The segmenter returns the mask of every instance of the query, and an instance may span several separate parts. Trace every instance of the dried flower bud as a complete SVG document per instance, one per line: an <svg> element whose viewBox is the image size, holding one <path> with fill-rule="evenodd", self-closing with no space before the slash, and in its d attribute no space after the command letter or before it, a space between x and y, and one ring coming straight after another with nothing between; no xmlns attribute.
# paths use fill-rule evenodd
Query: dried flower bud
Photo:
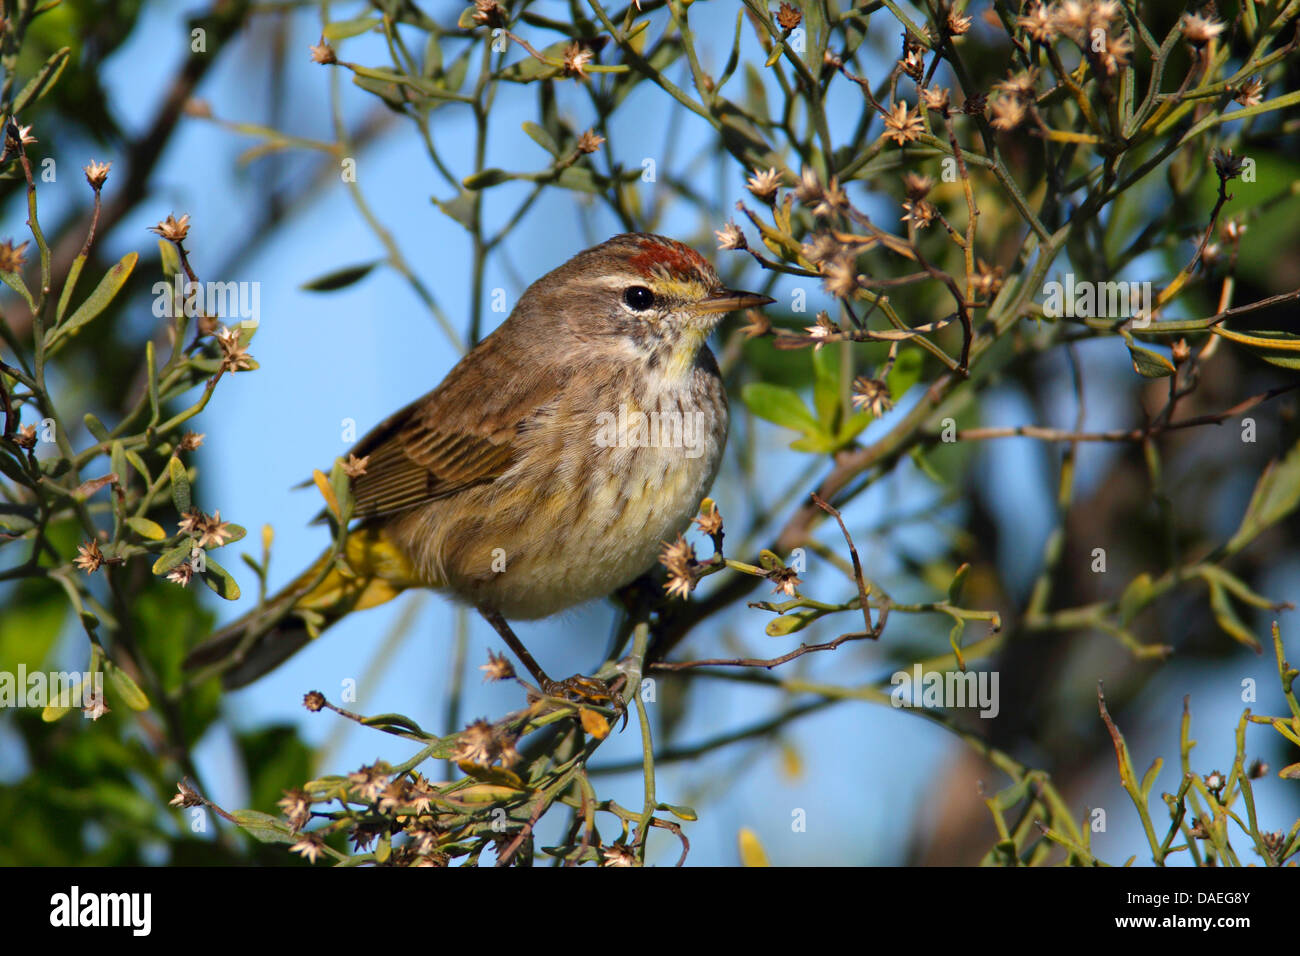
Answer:
<svg viewBox="0 0 1300 956"><path fill-rule="evenodd" d="M893 402L888 385L883 379L860 376L854 380L852 387L852 400L855 407L864 408L870 411L872 415L878 418L893 408Z"/></svg>
<svg viewBox="0 0 1300 956"><path fill-rule="evenodd" d="M594 59L593 51L574 41L565 48L563 59L563 67L564 75L571 76L581 79L587 76L585 69Z"/></svg>
<svg viewBox="0 0 1300 956"><path fill-rule="evenodd" d="M169 805L188 808L203 806L204 802L201 796L189 785L188 781L183 780L177 783L178 793L169 801Z"/></svg>
<svg viewBox="0 0 1300 956"><path fill-rule="evenodd" d="M789 3L782 1L776 15L776 20L781 29L788 32L793 30L799 26L802 20L802 13Z"/></svg>
<svg viewBox="0 0 1300 956"><path fill-rule="evenodd" d="M1233 90L1233 98L1240 106L1247 107L1258 105L1262 102L1262 95L1265 85L1259 76L1254 76Z"/></svg>
<svg viewBox="0 0 1300 956"><path fill-rule="evenodd" d="M111 162L100 163L92 159L88 165L82 168L88 183L97 193L101 189L105 182L112 165Z"/></svg>
<svg viewBox="0 0 1300 956"><path fill-rule="evenodd" d="M1227 25L1220 21L1210 11L1202 11L1202 14L1183 14L1179 24L1180 31L1190 44L1195 47L1203 46L1220 35Z"/></svg>
<svg viewBox="0 0 1300 956"><path fill-rule="evenodd" d="M311 45L309 48L312 62L321 65L328 65L337 63L337 57L335 51L325 40L322 36L318 45Z"/></svg>
<svg viewBox="0 0 1300 956"><path fill-rule="evenodd" d="M489 650L488 664L480 665L480 670L485 671L484 682L493 682L511 679L515 677L515 671L509 659L503 654L498 655Z"/></svg>
<svg viewBox="0 0 1300 956"><path fill-rule="evenodd" d="M17 272L25 262L26 249L30 242L25 241L15 246L12 239L0 243L0 272Z"/></svg>
<svg viewBox="0 0 1300 956"><path fill-rule="evenodd" d="M728 221L721 230L715 230L719 250L743 250L747 248L747 242L743 233L735 223Z"/></svg>
<svg viewBox="0 0 1300 956"><path fill-rule="evenodd" d="M475 10L471 17L477 23L494 27L503 27L506 22L505 12L497 0L474 0Z"/></svg>
<svg viewBox="0 0 1300 956"><path fill-rule="evenodd" d="M917 139L924 130L924 124L919 110L911 110L906 103L901 101L896 103L884 119L885 131L883 135L887 138L892 138L900 146Z"/></svg>
<svg viewBox="0 0 1300 956"><path fill-rule="evenodd" d="M1232 149L1215 149L1212 154L1212 161L1220 178L1225 181L1233 179L1240 175L1244 166L1244 158L1234 155Z"/></svg>
<svg viewBox="0 0 1300 956"><path fill-rule="evenodd" d="M75 566L89 574L99 569L104 562L104 556L96 541L92 539L83 544L78 546L78 555L73 562Z"/></svg>
<svg viewBox="0 0 1300 956"><path fill-rule="evenodd" d="M910 199L920 199L925 197L934 186L934 180L931 176L908 171L902 177L906 193Z"/></svg>
<svg viewBox="0 0 1300 956"><path fill-rule="evenodd" d="M920 91L920 102L929 110L946 114L949 106L950 92L946 87L928 87Z"/></svg>
<svg viewBox="0 0 1300 956"><path fill-rule="evenodd" d="M169 241L181 243L187 236L190 223L190 214L184 214L178 221L173 214L169 214L167 218L154 226L148 228L148 231L152 232Z"/></svg>
<svg viewBox="0 0 1300 956"><path fill-rule="evenodd" d="M774 168L770 168L766 171L755 170L753 175L747 181L747 187L752 194L763 201L769 204L773 203L781 183L781 174Z"/></svg>

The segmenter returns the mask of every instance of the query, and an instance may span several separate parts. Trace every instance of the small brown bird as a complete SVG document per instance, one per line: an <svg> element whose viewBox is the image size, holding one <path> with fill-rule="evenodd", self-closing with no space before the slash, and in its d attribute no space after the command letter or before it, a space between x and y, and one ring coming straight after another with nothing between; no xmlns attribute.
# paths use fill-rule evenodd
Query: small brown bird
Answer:
<svg viewBox="0 0 1300 956"><path fill-rule="evenodd" d="M707 260L682 243L652 234L624 234L585 251L529 286L506 322L463 357L437 388L379 424L353 450L363 469L352 478L354 524L332 565L328 553L277 595L191 651L185 667L221 674L226 687L239 687L268 672L341 617L420 586L443 590L483 613L548 694L567 689L549 679L510 630L506 618L535 619L611 593L653 567L662 544L685 529L718 472L728 428L727 402L717 363L704 341L727 312L773 302L769 297L726 289Z"/></svg>

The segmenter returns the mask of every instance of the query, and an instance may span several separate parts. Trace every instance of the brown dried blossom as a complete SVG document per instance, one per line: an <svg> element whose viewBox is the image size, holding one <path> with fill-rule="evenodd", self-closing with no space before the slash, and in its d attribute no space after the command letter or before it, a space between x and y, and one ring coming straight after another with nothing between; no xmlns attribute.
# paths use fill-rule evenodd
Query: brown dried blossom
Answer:
<svg viewBox="0 0 1300 956"><path fill-rule="evenodd" d="M103 565L105 558L98 544L93 538L78 546L78 555L73 562L75 566L89 574L95 572Z"/></svg>
<svg viewBox="0 0 1300 956"><path fill-rule="evenodd" d="M190 214L184 214L178 221L173 214L169 214L166 219L153 226L148 227L148 231L153 232L166 240L179 243L187 238L190 221Z"/></svg>
<svg viewBox="0 0 1300 956"><path fill-rule="evenodd" d="M29 241L25 241L15 246L13 240L9 239L0 244L0 272L18 272L26 261L26 251Z"/></svg>
<svg viewBox="0 0 1300 956"><path fill-rule="evenodd" d="M906 103L901 101L895 103L891 111L886 114L884 121L886 129L884 136L893 139L900 146L917 139L924 130L924 124L919 110L911 110Z"/></svg>
<svg viewBox="0 0 1300 956"><path fill-rule="evenodd" d="M802 15L800 11L787 2L782 1L776 15L776 21L783 31L791 31L798 27L802 20Z"/></svg>
<svg viewBox="0 0 1300 956"><path fill-rule="evenodd" d="M761 200L769 204L773 203L778 190L781 184L782 176L775 168L770 168L764 172L755 168L753 176L749 177L747 181L747 187L751 193Z"/></svg>
<svg viewBox="0 0 1300 956"><path fill-rule="evenodd" d="M860 409L865 408L878 418L893 408L893 402L888 385L883 379L860 376L854 380L852 387L852 401L855 407Z"/></svg>
<svg viewBox="0 0 1300 956"><path fill-rule="evenodd" d="M680 533L674 543L664 545L659 560L668 571L668 580L664 586L666 592L670 595L684 600L688 598L695 585L694 570L698 563L694 548Z"/></svg>
<svg viewBox="0 0 1300 956"><path fill-rule="evenodd" d="M325 65L333 64L337 63L337 57L335 51L322 36L318 45L313 45L309 46L311 61L316 64Z"/></svg>
<svg viewBox="0 0 1300 956"><path fill-rule="evenodd" d="M577 147L578 151L584 154L591 154L596 152L605 142L605 137L595 133L594 129L590 129L581 134L577 142Z"/></svg>

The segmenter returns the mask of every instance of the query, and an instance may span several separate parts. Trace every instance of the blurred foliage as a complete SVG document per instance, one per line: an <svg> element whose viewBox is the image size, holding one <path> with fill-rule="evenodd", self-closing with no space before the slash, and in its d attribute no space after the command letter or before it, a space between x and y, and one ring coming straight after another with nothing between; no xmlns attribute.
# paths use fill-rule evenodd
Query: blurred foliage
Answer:
<svg viewBox="0 0 1300 956"><path fill-rule="evenodd" d="M44 141L88 139L120 146L103 203L91 169L87 209L43 235L34 211L26 263L15 239L5 252L3 399L0 670L48 668L71 634L105 681L108 711L93 722L25 708L6 714L26 759L0 790L0 863L289 862L299 856L345 863L642 862L652 827L674 833L685 852L695 811L656 794L655 767L727 748L780 746L789 766L801 765L792 729L802 714L859 700L890 706L889 682L859 650L870 645L900 671L1001 674L1000 717L979 722L957 708L912 710L968 744L971 761L935 776L935 794L956 794L992 767L1007 778L997 792L918 819L913 861L1098 864L1070 792L1096 760L1115 758L1157 863L1181 853L1204 865L1250 862L1236 834L1269 866L1295 858L1300 822L1279 832L1256 818L1247 726L1267 723L1289 748L1300 743L1300 717L1279 632L1271 640L1289 716L1242 715L1230 772L1193 765L1186 717L1180 743L1181 782L1152 815L1158 762L1139 780L1114 714L1142 712L1143 692L1168 656L1220 662L1238 645L1264 649L1247 616L1286 605L1259 592L1265 571L1295 557L1300 461L1294 394L1300 349L1292 318L1300 298L1296 0L1189 11L1170 1L1066 0L1056 4L743 3L727 36L698 37L699 2L479 2L448 12L401 0L326 5L312 59L326 68L333 141L303 138L275 118L228 117L191 96L227 37L286 24L293 9L220 2L196 21L214 53L187 58L148 130L129 141L105 97L99 67L149 13L147 5L19 2L3 27L4 191L13 217L42 191L26 124ZM628 589L620 636L633 650L599 672L621 686L644 743L639 767L587 766L622 708L542 699L496 720L428 732L404 715L352 715L313 693L307 706L413 741L410 761L314 777L313 754L288 726L234 734L251 810L222 809L206 799L189 748L219 722L216 684L183 682L178 662L212 627L185 581L197 576L224 598L239 596L236 576L207 555L245 532L195 507L207 499L185 431L222 378L257 368L246 356L254 328L225 329L215 314L172 315L143 341L114 317L157 278L194 280L185 220L159 223L159 247L101 263L94 242L148 195L148 176L183 113L254 141L241 159L258 170L290 151L317 160L299 190L338 173L383 256L323 267L304 288L328 294L388 268L403 279L457 348L481 337L489 261L511 270L511 240L548 190L573 197L583 221L652 232L693 221L683 240L719 246L728 280L749 269L780 304L724 325L720 359L738 405L731 452L741 471L727 521L706 501L691 538L713 546L706 560L682 537L643 586ZM431 204L471 238L469 322L462 331L345 164L391 119L422 144L438 185ZM1049 447L1057 522L1039 556L997 516L999 441L1019 438ZM773 715L699 744L676 739L684 695L715 679L766 686L779 702ZM1048 284L1067 275L1085 282L1146 281L1152 313L1064 315L1048 306ZM895 474L931 490L930 504L859 527L842 511ZM651 164L620 145L617 122L650 100L666 106L664 147ZM724 636L730 657L691 660L684 643L717 645L712 619L766 581L775 591L739 612L747 637ZM1074 409L1074 427L985 425L988 396L1010 391L1043 423ZM505 103L529 114L512 168L488 166L488 136L504 136ZM644 805L628 809L596 793L599 772L642 770ZM1074 485L1079 449L1114 446L1100 490L1081 500ZM1099 387L1131 412L1127 428L1088 431L1085 398ZM1232 535L1214 529L1208 505L1227 489L1255 487ZM797 659L838 649L845 676L836 684L806 682ZM264 242L302 193L275 192L249 227ZM384 118L345 123L340 78L371 99ZM327 487L338 535L347 527L347 484L336 463ZM788 475L767 465L773 432L807 465ZM535 847L535 827L552 810L565 819L559 844ZM1094 676L1120 660L1123 677L1094 712ZM947 544L939 555L906 543L914 529L941 528ZM473 148L450 150L442 123L468 118ZM753 831L739 831L740 860L759 865L769 857ZM1036 573L1028 594L1017 594L1005 572L1018 562ZM362 39L383 38L383 62L352 62ZM10 122L22 90L46 68L48 81ZM247 563L263 590L271 536ZM895 556L882 574L863 570L866 548ZM464 776L440 781L424 764L452 759ZM708 130L696 155L679 132L686 121ZM1294 755L1277 776L1294 788Z"/></svg>

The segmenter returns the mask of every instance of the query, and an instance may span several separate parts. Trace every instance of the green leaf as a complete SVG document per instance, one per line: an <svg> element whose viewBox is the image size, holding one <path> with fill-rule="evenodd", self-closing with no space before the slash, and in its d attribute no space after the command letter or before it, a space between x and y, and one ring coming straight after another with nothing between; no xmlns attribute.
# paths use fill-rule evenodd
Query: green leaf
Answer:
<svg viewBox="0 0 1300 956"><path fill-rule="evenodd" d="M183 463L179 458L173 457L168 461L168 468L171 484L173 502L178 513L182 515L191 510L192 505L191 496L191 488L186 469Z"/></svg>
<svg viewBox="0 0 1300 956"><path fill-rule="evenodd" d="M765 628L765 632L768 636L779 637L800 631L821 616L820 612L814 609L810 609L787 615L783 615L768 622Z"/></svg>
<svg viewBox="0 0 1300 956"><path fill-rule="evenodd" d="M105 661L104 670L116 692L117 697L131 709L137 711L146 711L150 706L148 698L131 677L110 661Z"/></svg>
<svg viewBox="0 0 1300 956"><path fill-rule="evenodd" d="M464 84L467 76L470 63L470 53L475 52L473 44L465 45L463 52L455 58L443 77L443 81L447 90L452 91L459 91Z"/></svg>
<svg viewBox="0 0 1300 956"><path fill-rule="evenodd" d="M742 390L742 399L750 412L760 418L811 436L823 434L821 427L804 404L798 393L786 387L760 382L747 384Z"/></svg>
<svg viewBox="0 0 1300 956"><path fill-rule="evenodd" d="M474 230L474 209L475 197L473 193L466 191L461 191L454 199L447 201L440 200L436 197L432 197L432 201L439 210L468 230Z"/></svg>
<svg viewBox="0 0 1300 956"><path fill-rule="evenodd" d="M679 819L689 822L693 822L698 820L698 814L693 808L682 805L675 805L664 803L659 803L656 807L657 810L664 811L671 813Z"/></svg>
<svg viewBox="0 0 1300 956"><path fill-rule="evenodd" d="M9 512L0 512L0 534L11 536L16 536L26 533L36 526L36 514L34 510L29 515Z"/></svg>
<svg viewBox="0 0 1300 956"><path fill-rule="evenodd" d="M756 834L748 828L741 828L738 835L739 851L741 865L748 868L769 867L770 863L766 853Z"/></svg>
<svg viewBox="0 0 1300 956"><path fill-rule="evenodd" d="M227 600L237 600L240 596L239 586L231 574L209 556L205 555L202 576L205 583L219 596Z"/></svg>
<svg viewBox="0 0 1300 956"><path fill-rule="evenodd" d="M1300 503L1300 443L1296 444L1282 460L1270 462L1259 478L1238 530L1226 546L1228 553L1236 553L1268 527L1290 514Z"/></svg>
<svg viewBox="0 0 1300 956"><path fill-rule="evenodd" d="M425 97L463 101L465 98L456 93L444 88L434 81L381 68L370 68L353 65L354 83L370 90L370 85L362 80L374 81L379 84L390 84L397 88L406 87ZM402 103L401 94L395 91L392 95L382 95L391 102L394 94L398 104Z"/></svg>
<svg viewBox="0 0 1300 956"><path fill-rule="evenodd" d="M529 54L518 61L502 69L497 75L501 80L523 83L532 82L540 79L556 77L562 72L562 67L556 64L562 63L566 49L572 41L565 38L538 51L544 57L552 62L544 62Z"/></svg>
<svg viewBox="0 0 1300 956"><path fill-rule="evenodd" d="M964 672L966 668L965 658L962 652L961 638L965 627L965 619L956 615L952 615L954 623L949 632L948 639L959 669Z"/></svg>
<svg viewBox="0 0 1300 956"><path fill-rule="evenodd" d="M155 562L151 570L154 575L161 576L166 574L190 558L196 545L194 538L187 538L178 546L162 554Z"/></svg>
<svg viewBox="0 0 1300 956"><path fill-rule="evenodd" d="M948 590L948 600L950 604L957 605L959 604L964 585L968 577L971 565L967 562L958 567L950 584Z"/></svg>
<svg viewBox="0 0 1300 956"><path fill-rule="evenodd" d="M264 843L297 843L298 838L281 819L268 814L252 810L235 810L231 815L238 826L257 840Z"/></svg>
<svg viewBox="0 0 1300 956"><path fill-rule="evenodd" d="M814 434L795 440L789 446L792 450L817 454L830 454L840 449L841 444L836 437L823 434Z"/></svg>
<svg viewBox="0 0 1300 956"><path fill-rule="evenodd" d="M849 444L876 419L869 410L864 409L855 413L843 422L835 437L836 450Z"/></svg>
<svg viewBox="0 0 1300 956"><path fill-rule="evenodd" d="M20 464L7 454L0 454L0 472L16 483L31 486L32 480Z"/></svg>
<svg viewBox="0 0 1300 956"><path fill-rule="evenodd" d="M1249 647L1257 653L1262 653L1262 647L1255 636L1238 617L1224 588L1216 581L1210 579L1210 605L1216 620L1222 630L1235 640Z"/></svg>
<svg viewBox="0 0 1300 956"><path fill-rule="evenodd" d="M1143 796L1148 796L1163 765L1163 759L1157 756L1144 776L1140 786L1140 791Z"/></svg>
<svg viewBox="0 0 1300 956"><path fill-rule="evenodd" d="M1121 627L1127 627L1141 610L1148 604L1151 598L1152 580L1150 573L1143 572L1135 577L1126 588L1120 599L1118 607Z"/></svg>
<svg viewBox="0 0 1300 956"><path fill-rule="evenodd" d="M1216 326L1211 328L1212 332L1245 348L1264 361L1274 365L1290 369L1300 369L1300 335L1279 331L1252 331L1247 334Z"/></svg>
<svg viewBox="0 0 1300 956"><path fill-rule="evenodd" d="M109 432L95 415L89 412L82 418L88 430L98 442L109 441Z"/></svg>
<svg viewBox="0 0 1300 956"><path fill-rule="evenodd" d="M491 187L515 178L507 171L497 168L488 168L467 177L462 181L462 185L466 190L476 191Z"/></svg>
<svg viewBox="0 0 1300 956"><path fill-rule="evenodd" d="M126 460L131 464L142 477L147 487L154 482L148 469L143 460L138 453L132 450L127 450L125 453Z"/></svg>
<svg viewBox="0 0 1300 956"><path fill-rule="evenodd" d="M920 381L924 361L919 348L908 348L900 351L893 366L885 379L894 402L900 401L907 391Z"/></svg>
<svg viewBox="0 0 1300 956"><path fill-rule="evenodd" d="M1123 330L1122 334L1130 353L1134 369L1140 375L1150 378L1159 378L1174 374L1176 369L1172 362L1162 354L1149 350L1137 345L1129 332Z"/></svg>
<svg viewBox="0 0 1300 956"><path fill-rule="evenodd" d="M377 266L385 260L380 259L337 269L305 283L299 287L304 291L323 292L341 289L354 284L364 278Z"/></svg>
<svg viewBox="0 0 1300 956"><path fill-rule="evenodd" d="M361 722L365 725L380 728L397 728L408 731L427 739L435 739L426 732L412 719L404 715L396 713L385 713L364 718Z"/></svg>
<svg viewBox="0 0 1300 956"><path fill-rule="evenodd" d="M57 81L69 59L70 47L62 47L50 56L38 72L23 88L14 100L13 111L15 115L21 113L24 109L40 100Z"/></svg>
<svg viewBox="0 0 1300 956"><path fill-rule="evenodd" d="M36 312L35 302L25 283L19 274L15 272L0 272L0 280L21 296L32 312Z"/></svg>
<svg viewBox="0 0 1300 956"><path fill-rule="evenodd" d="M126 465L125 451L122 442L118 440L113 442L110 448L110 465L112 472L118 476L118 481L124 485L129 478Z"/></svg>
<svg viewBox="0 0 1300 956"><path fill-rule="evenodd" d="M107 272L93 292L73 313L65 323L49 330L45 336L45 346L48 350L55 342L74 333L105 310L127 281L138 259L138 253L130 252Z"/></svg>
<svg viewBox="0 0 1300 956"><path fill-rule="evenodd" d="M222 546L231 544L243 539L247 533L245 528L237 524L231 523L226 523L226 531L229 536Z"/></svg>
<svg viewBox="0 0 1300 956"><path fill-rule="evenodd" d="M524 122L522 126L523 131L540 146L554 157L558 157L560 153L559 148L549 133L540 126L532 122Z"/></svg>
<svg viewBox="0 0 1300 956"><path fill-rule="evenodd" d="M382 21L371 17L362 16L353 19L326 24L321 31L325 40L335 42L362 34L380 25Z"/></svg>
<svg viewBox="0 0 1300 956"><path fill-rule="evenodd" d="M126 520L127 524L138 534L149 540L164 540L167 536L162 526L147 518L136 516L129 516Z"/></svg>
<svg viewBox="0 0 1300 956"><path fill-rule="evenodd" d="M591 169L584 166L570 166L561 171L556 180L556 184L563 188L593 195L599 195L603 193L604 189Z"/></svg>
<svg viewBox="0 0 1300 956"><path fill-rule="evenodd" d="M153 340L149 340L146 344L146 361L147 387L150 404L151 423L156 423L160 418L160 399L158 378Z"/></svg>
<svg viewBox="0 0 1300 956"><path fill-rule="evenodd" d="M845 354L846 344L840 344L812 350L812 357L814 379L813 400L817 416L822 425L821 430L829 435L838 432L838 421L841 409L842 363Z"/></svg>
<svg viewBox="0 0 1300 956"><path fill-rule="evenodd" d="M162 238L158 240L160 263L163 273L167 278L170 285L174 276L182 273L182 266L178 252L173 243Z"/></svg>

